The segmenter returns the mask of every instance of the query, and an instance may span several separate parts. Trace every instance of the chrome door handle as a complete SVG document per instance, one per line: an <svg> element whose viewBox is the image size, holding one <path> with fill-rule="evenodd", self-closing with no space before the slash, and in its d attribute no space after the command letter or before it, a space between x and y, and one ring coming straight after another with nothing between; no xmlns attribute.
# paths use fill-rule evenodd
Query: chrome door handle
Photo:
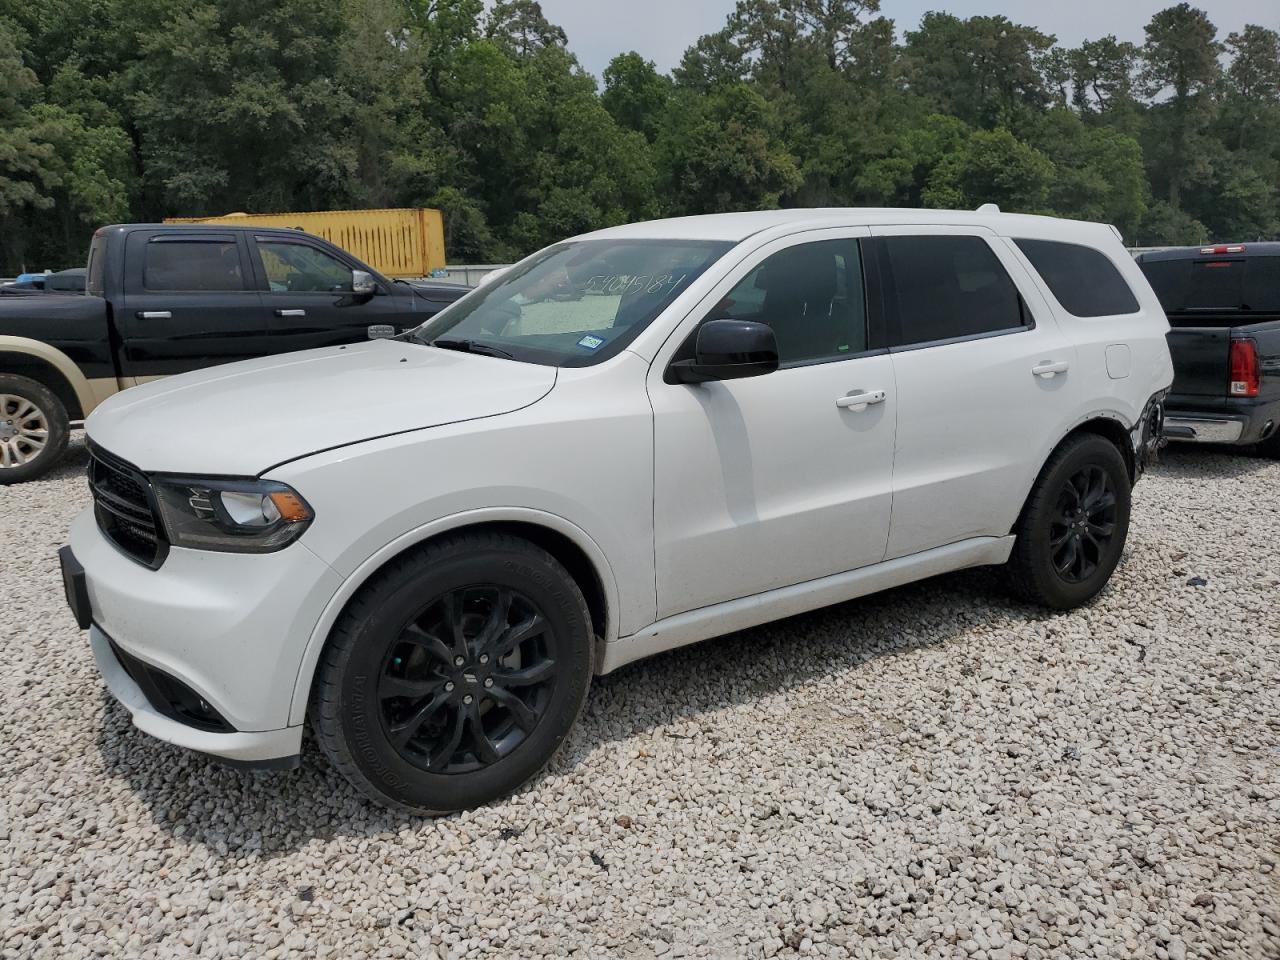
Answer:
<svg viewBox="0 0 1280 960"><path fill-rule="evenodd" d="M888 394L882 390L876 390L850 394L836 399L837 408L850 410L854 412L860 412L870 405L878 404L884 402Z"/></svg>
<svg viewBox="0 0 1280 960"><path fill-rule="evenodd" d="M306 309L276 309L274 312L277 317L306 317Z"/></svg>
<svg viewBox="0 0 1280 960"><path fill-rule="evenodd" d="M1032 368L1031 372L1035 375L1044 379L1052 379L1056 374L1068 372L1069 364L1067 361L1043 361Z"/></svg>
<svg viewBox="0 0 1280 960"><path fill-rule="evenodd" d="M139 319L156 320L163 319L167 320L172 318L172 311L139 311L136 315Z"/></svg>

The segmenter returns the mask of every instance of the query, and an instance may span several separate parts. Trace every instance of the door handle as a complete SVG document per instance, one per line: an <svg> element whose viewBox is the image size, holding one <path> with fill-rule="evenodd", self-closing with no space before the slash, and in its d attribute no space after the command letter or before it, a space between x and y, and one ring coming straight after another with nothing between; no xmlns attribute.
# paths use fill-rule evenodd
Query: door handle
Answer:
<svg viewBox="0 0 1280 960"><path fill-rule="evenodd" d="M140 311L135 315L140 319L152 320L171 319L172 315L171 311L166 310L162 311Z"/></svg>
<svg viewBox="0 0 1280 960"><path fill-rule="evenodd" d="M276 309L274 312L277 317L306 317L306 309Z"/></svg>
<svg viewBox="0 0 1280 960"><path fill-rule="evenodd" d="M882 390L875 390L855 393L841 397L836 400L837 408L850 410L854 412L860 412L870 405L878 404L884 402L888 394Z"/></svg>
<svg viewBox="0 0 1280 960"><path fill-rule="evenodd" d="M1044 379L1052 379L1056 374L1068 372L1069 364L1067 361L1043 361L1034 366L1031 372L1035 375Z"/></svg>

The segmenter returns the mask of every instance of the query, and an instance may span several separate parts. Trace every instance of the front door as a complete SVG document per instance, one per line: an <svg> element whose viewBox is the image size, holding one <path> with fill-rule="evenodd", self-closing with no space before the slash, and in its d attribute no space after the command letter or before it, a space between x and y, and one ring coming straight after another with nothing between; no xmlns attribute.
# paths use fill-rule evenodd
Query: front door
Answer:
<svg viewBox="0 0 1280 960"><path fill-rule="evenodd" d="M346 261L300 234L295 238L275 234L255 236L251 244L265 308L264 326L271 329L277 352L298 350L363 341L371 325L394 326L396 334L419 324L426 316L415 317L412 293L385 289L380 281L376 294L356 296L352 293L353 269L361 269L357 261Z"/></svg>
<svg viewBox="0 0 1280 960"><path fill-rule="evenodd" d="M883 559L889 529L892 468L897 401L890 356L868 350L868 322L860 240L867 230L821 230L771 243L739 265L685 322L656 358L648 380L655 421L655 526L659 618L869 565ZM669 362L688 356L701 321L726 317L767 323L776 330L782 368L760 377L695 385L667 383L664 375Z"/></svg>
<svg viewBox="0 0 1280 960"><path fill-rule="evenodd" d="M893 480L893 518L887 560L979 536L1009 535L1045 456L1057 439L1054 431L1068 419L1076 388L1075 349L1060 330L1050 309L1006 242L983 228L939 227L874 227L886 313L887 331L898 394L898 424Z"/></svg>

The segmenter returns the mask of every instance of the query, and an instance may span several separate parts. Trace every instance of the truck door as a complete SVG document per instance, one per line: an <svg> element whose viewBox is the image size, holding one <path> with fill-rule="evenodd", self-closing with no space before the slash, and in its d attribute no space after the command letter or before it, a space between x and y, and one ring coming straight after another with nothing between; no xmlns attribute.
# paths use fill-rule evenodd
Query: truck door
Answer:
<svg viewBox="0 0 1280 960"><path fill-rule="evenodd" d="M261 355L263 348L260 295L253 287L247 248L237 233L197 232L188 233L139 231L128 235L123 266L124 292L115 312L115 324L120 337L120 365L122 377L154 378Z"/></svg>
<svg viewBox="0 0 1280 960"><path fill-rule="evenodd" d="M264 308L263 323L282 352L363 341L371 324L395 327L397 333L422 321L425 317L414 318L413 296L407 291L402 295L380 279L375 294L356 296L352 291L352 271L368 269L358 261L347 258L300 233L296 236L264 234L251 237L250 246Z"/></svg>

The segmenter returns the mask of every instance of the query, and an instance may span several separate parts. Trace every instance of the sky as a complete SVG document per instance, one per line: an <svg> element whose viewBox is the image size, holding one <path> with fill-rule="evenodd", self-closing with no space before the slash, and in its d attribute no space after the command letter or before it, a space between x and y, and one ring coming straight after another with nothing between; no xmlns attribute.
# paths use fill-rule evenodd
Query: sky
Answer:
<svg viewBox="0 0 1280 960"><path fill-rule="evenodd" d="M618 53L636 50L666 72L677 64L684 51L702 35L722 28L735 0L540 0L545 16L565 29L570 47L587 70L599 77L610 60ZM1057 36L1060 43L1071 46L1110 34L1139 43L1145 38L1143 28L1155 12L1173 4L1176 0L881 0L881 14L894 19L900 31L915 27L927 10L940 10L962 17L999 14ZM1206 11L1219 30L1220 39L1252 22L1280 30L1280 1L1272 0L1193 0L1194 5Z"/></svg>

